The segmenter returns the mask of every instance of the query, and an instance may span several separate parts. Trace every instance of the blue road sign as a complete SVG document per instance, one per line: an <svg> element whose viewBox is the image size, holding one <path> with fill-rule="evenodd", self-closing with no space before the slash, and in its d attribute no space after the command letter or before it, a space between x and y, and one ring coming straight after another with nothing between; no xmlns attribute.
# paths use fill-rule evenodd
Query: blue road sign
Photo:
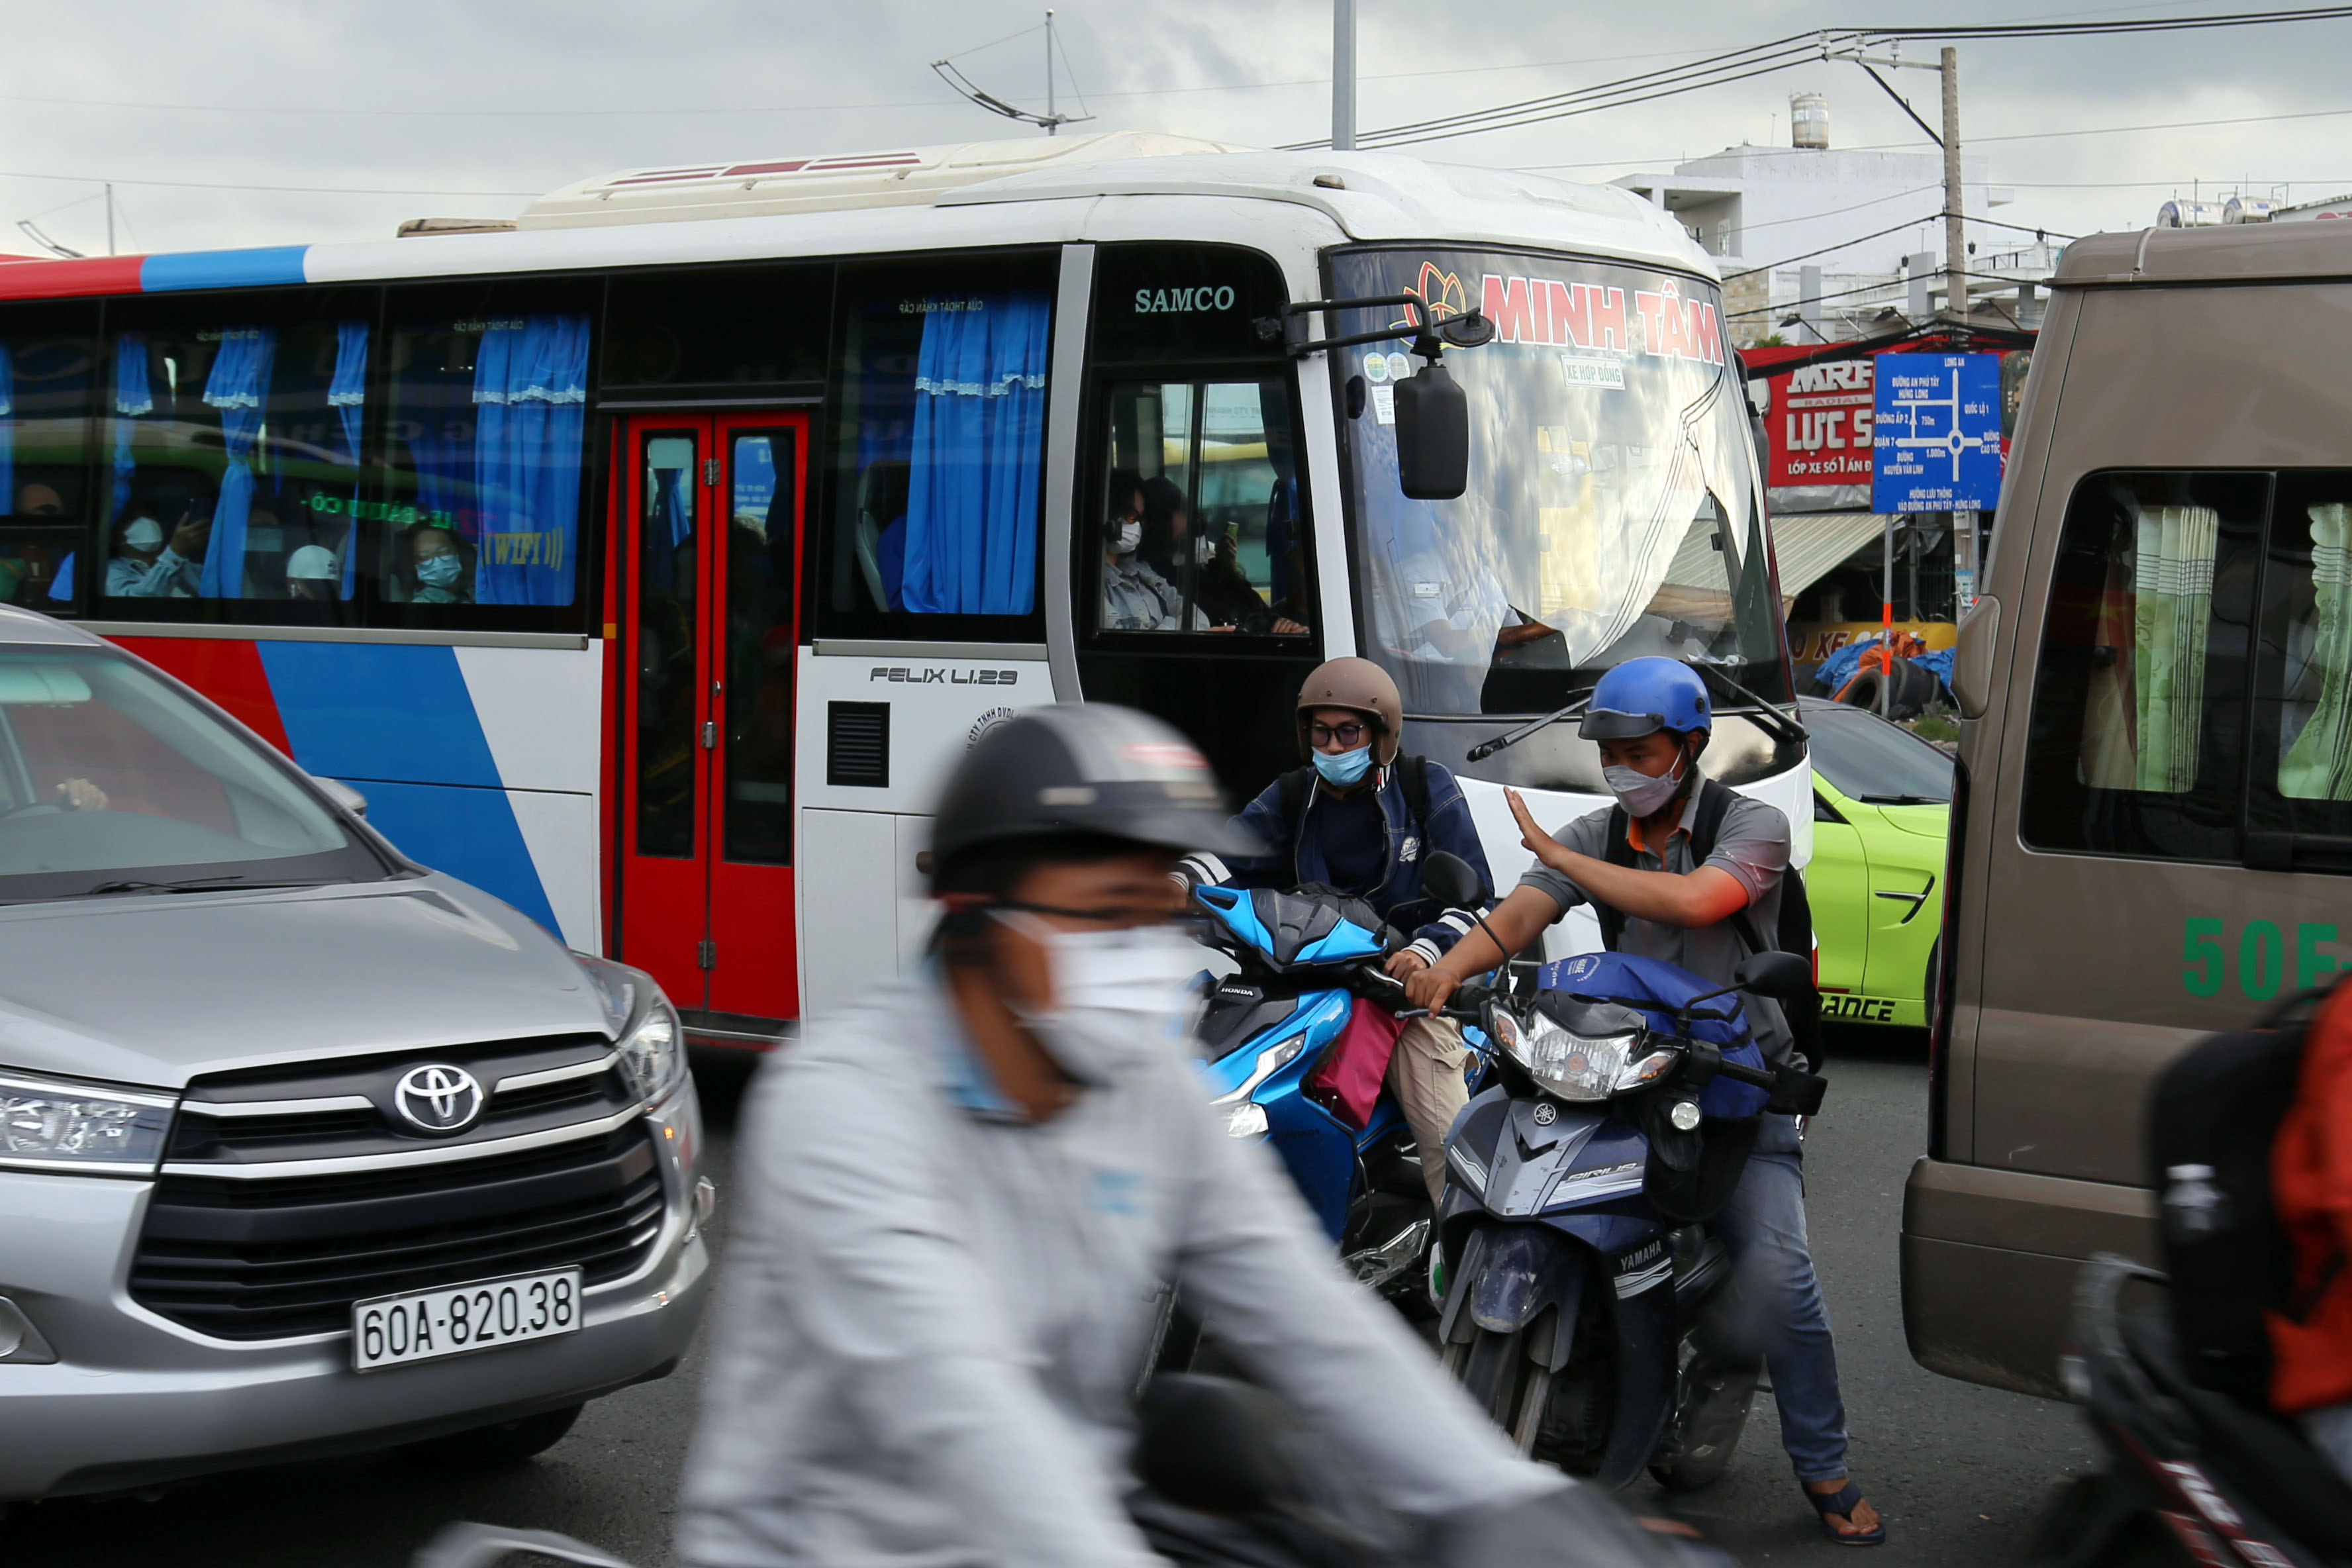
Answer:
<svg viewBox="0 0 2352 1568"><path fill-rule="evenodd" d="M1996 510L2001 475L1999 355L1887 354L1876 356L1874 442L1873 510L1884 513Z"/></svg>

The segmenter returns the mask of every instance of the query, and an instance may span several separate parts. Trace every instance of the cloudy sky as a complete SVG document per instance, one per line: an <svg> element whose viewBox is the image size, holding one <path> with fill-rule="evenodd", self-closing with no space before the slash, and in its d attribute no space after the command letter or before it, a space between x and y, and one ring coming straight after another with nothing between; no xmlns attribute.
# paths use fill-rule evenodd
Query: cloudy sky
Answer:
<svg viewBox="0 0 2352 1568"><path fill-rule="evenodd" d="M825 6L786 0L0 0L8 69L0 95L0 251L31 251L17 219L86 252L107 247L100 181L117 181L118 245L124 252L387 236L402 218L512 213L532 194L628 165L829 153L1033 134L959 100L928 68L945 55L999 96L1043 106L1042 35L1042 5L1021 0L856 0ZM2350 21L2116 39L1967 43L1961 52L1964 141L2019 197L2000 216L2067 233L2142 226L2171 194L2289 184L2299 199L2352 191L2352 101L2341 86ZM1507 0L1451 5L1360 0L1360 124L1369 128L1567 89L1825 25L1917 25L2196 14L2241 8L2213 0L2162 0L2037 13L2016 0L1876 0L1854 13L1757 0L1627 5ZM1268 145L1328 132L1329 10L1320 0L1057 0L1068 74L1100 128L1160 129ZM1827 90L1837 145L1929 148L1925 139L1852 64L1815 64L1696 95L1428 146L1423 155L1598 179L1741 142L1786 142L1791 90ZM1900 83L1932 121L1936 77L1906 70Z"/></svg>

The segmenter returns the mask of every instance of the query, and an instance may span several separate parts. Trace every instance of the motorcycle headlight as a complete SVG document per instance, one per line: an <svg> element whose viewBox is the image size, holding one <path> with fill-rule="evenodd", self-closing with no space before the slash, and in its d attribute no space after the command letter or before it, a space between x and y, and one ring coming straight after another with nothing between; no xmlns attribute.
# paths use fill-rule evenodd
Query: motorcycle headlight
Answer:
<svg viewBox="0 0 2352 1568"><path fill-rule="evenodd" d="M1264 1108L1252 1101L1245 1100L1229 1106L1224 1112L1225 1131L1229 1137L1243 1140L1255 1139L1265 1135L1268 1129L1268 1119Z"/></svg>
<svg viewBox="0 0 2352 1568"><path fill-rule="evenodd" d="M656 1001L641 1021L624 1037L617 1047L625 1072L641 1100L656 1100L673 1090L685 1075L686 1054L678 1020L667 1003Z"/></svg>
<svg viewBox="0 0 2352 1568"><path fill-rule="evenodd" d="M175 1100L172 1097L109 1090L11 1075L0 1078L0 1164L45 1170L138 1175L151 1173L159 1163Z"/></svg>
<svg viewBox="0 0 2352 1568"><path fill-rule="evenodd" d="M1539 1012L1504 1037L1504 1047L1542 1088L1565 1101L1604 1101L1617 1089L1641 1037L1638 1032L1604 1037L1588 1037L1572 1032Z"/></svg>

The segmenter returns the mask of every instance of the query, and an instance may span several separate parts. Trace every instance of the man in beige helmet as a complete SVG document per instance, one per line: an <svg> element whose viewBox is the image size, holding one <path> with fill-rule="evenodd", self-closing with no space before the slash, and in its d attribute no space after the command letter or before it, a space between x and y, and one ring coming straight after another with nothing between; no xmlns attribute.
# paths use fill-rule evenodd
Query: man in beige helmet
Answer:
<svg viewBox="0 0 2352 1568"><path fill-rule="evenodd" d="M1296 706L1299 743L1307 763L1272 783L1233 820L1246 834L1269 847L1265 854L1243 860L1199 854L1182 861L1182 875L1192 883L1289 888L1315 883L1366 900L1391 926L1413 937L1386 965L1390 974L1402 980L1438 961L1474 923L1468 911L1446 909L1423 894L1421 869L1433 851L1450 851L1469 864L1478 876L1483 901L1491 900L1492 877L1458 784L1445 766L1423 758L1400 755L1403 706L1394 680L1375 663L1344 657L1321 665L1304 683ZM1464 1077L1467 1058L1458 1025L1440 1017L1410 1020L1391 1058L1388 1081L1412 1131L1433 1203L1443 1195L1444 1137L1467 1098Z"/></svg>

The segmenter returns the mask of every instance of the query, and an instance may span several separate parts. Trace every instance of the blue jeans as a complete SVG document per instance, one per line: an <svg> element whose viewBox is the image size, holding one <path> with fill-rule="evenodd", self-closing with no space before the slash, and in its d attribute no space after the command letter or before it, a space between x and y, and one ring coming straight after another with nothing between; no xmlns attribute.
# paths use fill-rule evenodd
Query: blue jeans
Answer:
<svg viewBox="0 0 2352 1568"><path fill-rule="evenodd" d="M1716 1223L1733 1256L1737 1285L1759 1330L1780 1414L1782 1444L1801 1483L1836 1479L1845 1476L1847 1440L1833 1346L1808 1243L1801 1143L1792 1117L1765 1114L1748 1163Z"/></svg>

